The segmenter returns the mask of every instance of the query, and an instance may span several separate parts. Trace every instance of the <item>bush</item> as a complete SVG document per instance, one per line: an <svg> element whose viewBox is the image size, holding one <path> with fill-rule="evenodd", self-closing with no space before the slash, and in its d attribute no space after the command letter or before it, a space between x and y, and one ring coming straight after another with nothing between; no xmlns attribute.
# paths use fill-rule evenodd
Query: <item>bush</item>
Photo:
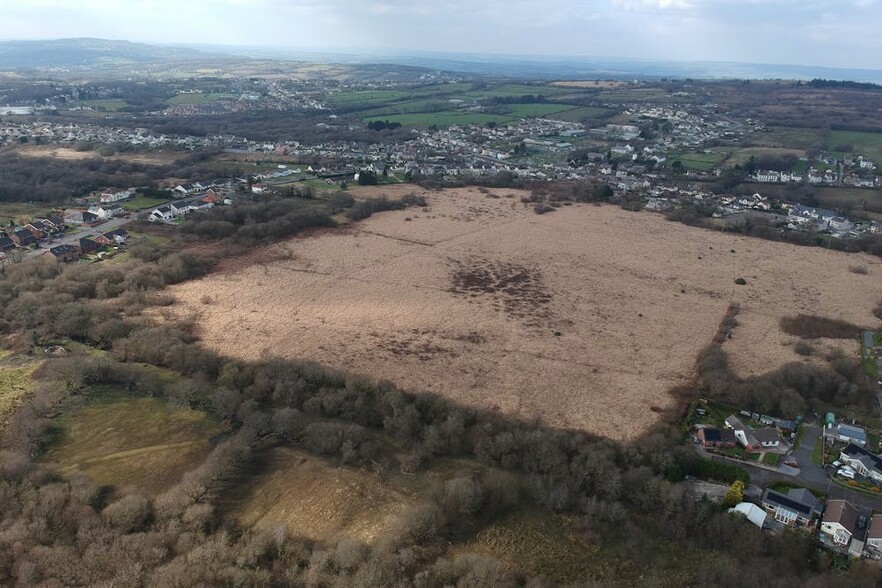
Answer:
<svg viewBox="0 0 882 588"><path fill-rule="evenodd" d="M735 280L735 284L740 285L746 285L747 283L745 279L743 278L739 278Z"/></svg>
<svg viewBox="0 0 882 588"><path fill-rule="evenodd" d="M852 324L845 321L801 314L795 317L782 317L780 324L781 329L787 334L796 336L806 339L826 338L845 339L857 338L862 331L861 327Z"/></svg>

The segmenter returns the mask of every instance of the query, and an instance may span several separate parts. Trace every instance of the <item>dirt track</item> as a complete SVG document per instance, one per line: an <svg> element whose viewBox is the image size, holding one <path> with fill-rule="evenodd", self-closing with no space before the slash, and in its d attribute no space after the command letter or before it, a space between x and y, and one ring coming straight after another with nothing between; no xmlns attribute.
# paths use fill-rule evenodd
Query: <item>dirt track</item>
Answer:
<svg viewBox="0 0 882 588"><path fill-rule="evenodd" d="M612 206L574 205L540 216L527 209L512 190L496 191L495 197L467 189L428 194L429 208L379 214L350 228L293 240L263 254L270 263L249 265L172 288L182 314L199 314L205 343L223 353L252 359L269 355L313 359L336 367L392 381L407 389L433 391L458 402L541 420L549 425L580 429L621 440L634 439L656 420L658 410L673 404L668 390L689 378L697 352L709 341L731 300L743 306L735 339L726 345L736 367L746 374L772 367L796 354L777 336L767 336L781 315L806 312L868 324L880 281L879 261L863 258L871 274L860 276L847 272L854 256L733 236L672 223L655 214L627 212ZM747 286L735 286L738 276L747 279Z"/></svg>

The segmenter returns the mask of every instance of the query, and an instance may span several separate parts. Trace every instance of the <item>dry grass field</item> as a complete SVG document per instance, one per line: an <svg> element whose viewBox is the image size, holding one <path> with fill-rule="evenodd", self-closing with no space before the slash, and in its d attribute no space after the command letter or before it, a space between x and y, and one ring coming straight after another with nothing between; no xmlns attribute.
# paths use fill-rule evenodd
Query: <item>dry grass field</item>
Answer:
<svg viewBox="0 0 882 588"><path fill-rule="evenodd" d="M117 160L148 165L167 165L187 154L179 152L147 151L143 152L121 153L104 157L97 151L79 151L73 148L52 146L40 146L16 147L15 152L20 155L28 157L46 157L64 160L79 161L89 159L104 159Z"/></svg>
<svg viewBox="0 0 882 588"><path fill-rule="evenodd" d="M230 512L243 526L272 526L283 522L290 533L318 541L328 540L339 534L370 544L387 534L398 517L417 497L394 483L384 482L372 473L354 468L336 467L323 458L296 449L281 447L269 451L265 471L251 479L236 492L225 498L230 505Z"/></svg>
<svg viewBox="0 0 882 588"><path fill-rule="evenodd" d="M486 195L474 188L427 193L428 207L380 214L363 222L270 247L205 278L173 287L181 315L198 315L205 343L222 353L251 359L269 356L309 358L334 367L389 380L409 390L433 392L463 404L628 441L640 435L675 401L668 390L691 379L696 353L709 342L731 301L741 304L740 327L727 347L739 375L765 371L797 357L788 339L778 332L778 318L803 312L870 325L882 272L878 259L799 247L687 227L650 213L631 213L612 206L574 205L540 216L520 202L521 194L507 189ZM373 188L358 195L401 195L415 187ZM858 262L870 268L867 275L850 274L848 266ZM748 285L734 284L742 276Z"/></svg>

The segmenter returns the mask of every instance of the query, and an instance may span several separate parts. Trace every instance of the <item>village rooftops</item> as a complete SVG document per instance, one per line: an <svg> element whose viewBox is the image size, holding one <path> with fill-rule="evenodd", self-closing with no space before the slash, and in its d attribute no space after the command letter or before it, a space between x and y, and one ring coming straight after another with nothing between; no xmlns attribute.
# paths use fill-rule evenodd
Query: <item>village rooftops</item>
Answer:
<svg viewBox="0 0 882 588"><path fill-rule="evenodd" d="M761 428L752 430L753 435L760 443L765 444L775 443L780 441L780 437L778 431L773 428Z"/></svg>

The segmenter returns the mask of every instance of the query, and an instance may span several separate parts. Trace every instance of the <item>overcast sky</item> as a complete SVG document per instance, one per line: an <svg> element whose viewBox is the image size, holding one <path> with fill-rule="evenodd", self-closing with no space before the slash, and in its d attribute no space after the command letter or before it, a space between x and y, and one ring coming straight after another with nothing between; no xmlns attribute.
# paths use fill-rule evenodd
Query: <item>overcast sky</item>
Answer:
<svg viewBox="0 0 882 588"><path fill-rule="evenodd" d="M756 62L882 69L882 0L356 0L0 0L0 39L34 39L84 36L149 42L293 47L323 50L411 50L513 54Z"/></svg>

